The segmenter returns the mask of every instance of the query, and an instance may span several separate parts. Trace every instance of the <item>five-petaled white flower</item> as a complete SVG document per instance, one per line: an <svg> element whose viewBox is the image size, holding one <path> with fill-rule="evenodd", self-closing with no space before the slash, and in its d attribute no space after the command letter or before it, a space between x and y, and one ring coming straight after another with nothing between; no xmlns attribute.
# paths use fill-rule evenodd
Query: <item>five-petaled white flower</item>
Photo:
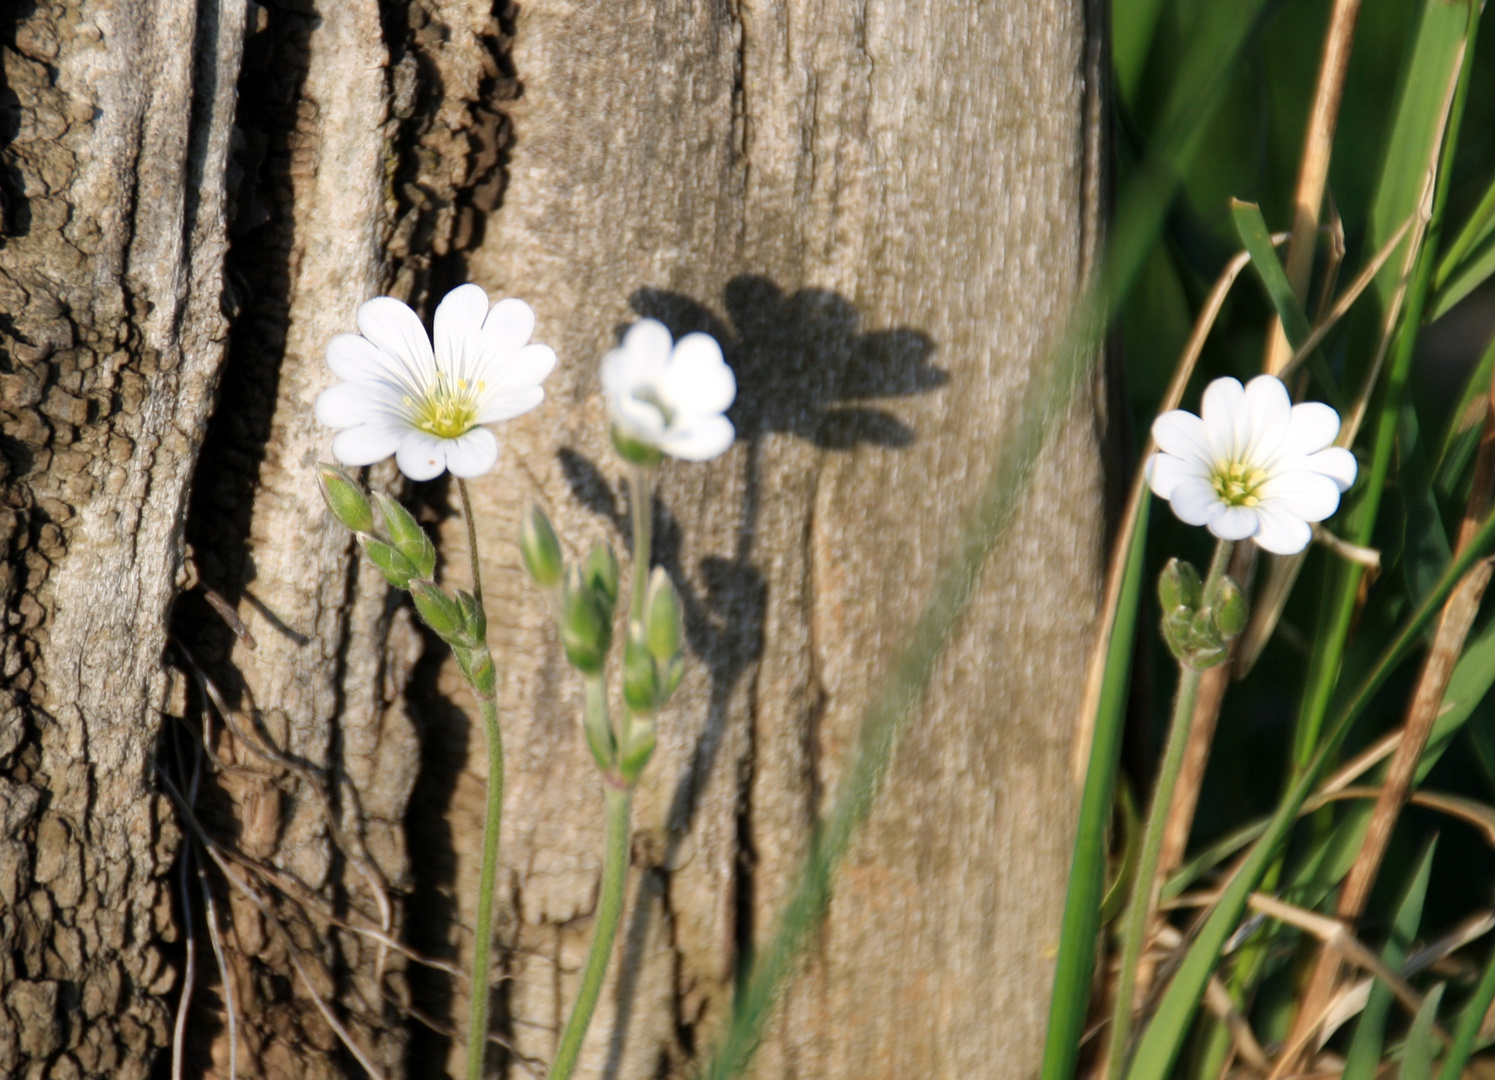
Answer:
<svg viewBox="0 0 1495 1080"><path fill-rule="evenodd" d="M484 425L510 419L537 407L545 395L539 383L553 370L557 358L548 346L528 343L536 321L532 309L522 299L503 299L490 309L487 294L477 285L465 284L448 293L437 308L434 321L434 349L418 316L405 304L389 296L368 300L357 311L358 334L340 334L327 345L326 363L342 381L318 395L315 410L318 421L340 431L331 444L334 457L345 466L367 466L394 454L400 470L412 480L428 480L447 470L461 479L479 476L491 469L499 453L496 438Z"/></svg>
<svg viewBox="0 0 1495 1080"><path fill-rule="evenodd" d="M685 460L703 461L716 457L728 448L736 435L732 424L723 414L735 398L736 380L716 340L704 333L689 333L673 344L669 330L655 319L643 319L626 330L621 345L603 357L601 376L615 430L623 438Z"/></svg>
<svg viewBox="0 0 1495 1080"><path fill-rule="evenodd" d="M1204 392L1200 416L1178 409L1157 417L1151 431L1160 451L1148 461L1148 479L1155 494L1170 501L1175 515L1188 524L1206 525L1215 536L1229 541L1250 538L1267 551L1283 555L1300 552L1312 538L1310 523L1324 520L1337 510L1341 494L1353 484L1358 466L1351 451L1331 445L1340 429L1339 415L1329 406L1315 402L1293 405L1282 381L1263 374L1244 387L1234 378L1215 379Z"/></svg>

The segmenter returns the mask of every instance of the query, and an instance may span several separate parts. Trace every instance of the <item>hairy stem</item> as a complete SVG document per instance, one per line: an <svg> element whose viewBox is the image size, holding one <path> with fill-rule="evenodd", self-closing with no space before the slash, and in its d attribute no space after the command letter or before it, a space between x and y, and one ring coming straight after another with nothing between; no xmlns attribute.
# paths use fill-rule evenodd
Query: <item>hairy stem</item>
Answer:
<svg viewBox="0 0 1495 1080"><path fill-rule="evenodd" d="M1120 1080L1126 1061L1138 969L1158 899L1157 871L1168 813L1184 757L1198 696L1202 671L1181 659L1179 681L1164 754L1149 809L1140 856L1122 930L1122 949L1105 1076L1110 1080ZM1219 540L1203 590L1204 603L1213 603L1234 546L1231 541Z"/></svg>
<svg viewBox="0 0 1495 1080"><path fill-rule="evenodd" d="M504 786L504 764L502 742L495 698L474 688L483 724L489 768L478 902L474 932L471 997L467 1049L467 1080L482 1080L487 1045L493 913ZM466 526L474 596L480 606L483 602L475 520L466 483L459 477L458 484ZM473 669L477 670L484 658L490 659L485 641L475 651Z"/></svg>
<svg viewBox="0 0 1495 1080"><path fill-rule="evenodd" d="M641 620L650 567L651 547L652 512L649 470L644 466L632 464L629 474L633 537L632 589L630 599L630 622Z"/></svg>
<svg viewBox="0 0 1495 1080"><path fill-rule="evenodd" d="M602 988L622 912L629 857L630 821L632 789L611 784L607 787L607 832L602 881L593 940L582 976L581 985L547 1076L549 1080L568 1080L574 1070Z"/></svg>

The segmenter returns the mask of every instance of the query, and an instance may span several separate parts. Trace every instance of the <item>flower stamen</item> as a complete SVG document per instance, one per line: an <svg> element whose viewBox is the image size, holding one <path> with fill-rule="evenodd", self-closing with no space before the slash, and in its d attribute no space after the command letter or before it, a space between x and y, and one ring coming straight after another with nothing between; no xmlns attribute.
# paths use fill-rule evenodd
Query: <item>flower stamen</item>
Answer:
<svg viewBox="0 0 1495 1080"><path fill-rule="evenodd" d="M1217 462L1209 480L1220 500L1230 507L1255 507L1260 503L1259 489L1269 477L1265 470L1243 462Z"/></svg>
<svg viewBox="0 0 1495 1080"><path fill-rule="evenodd" d="M407 396L403 400L410 414L410 422L417 428L441 439L455 439L475 427L479 410L479 396L486 385L480 381L475 388L470 386L465 379L456 379L454 387L444 372L438 372L434 382L418 400Z"/></svg>

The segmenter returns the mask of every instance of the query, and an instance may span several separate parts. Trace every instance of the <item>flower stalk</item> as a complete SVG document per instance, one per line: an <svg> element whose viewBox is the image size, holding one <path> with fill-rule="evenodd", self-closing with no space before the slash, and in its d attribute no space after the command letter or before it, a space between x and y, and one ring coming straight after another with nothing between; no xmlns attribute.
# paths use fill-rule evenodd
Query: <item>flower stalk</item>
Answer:
<svg viewBox="0 0 1495 1080"><path fill-rule="evenodd" d="M1191 566L1174 562L1165 569L1158 588L1164 607L1164 635L1179 662L1180 674L1164 754L1148 812L1139 859L1121 932L1122 950L1105 1075L1108 1080L1119 1080L1125 1068L1138 972L1150 926L1156 911L1159 889L1157 871L1167 817L1184 758L1203 671L1227 659L1229 641L1245 624L1244 598L1225 573L1235 542L1221 539L1217 544L1207 577L1201 585Z"/></svg>

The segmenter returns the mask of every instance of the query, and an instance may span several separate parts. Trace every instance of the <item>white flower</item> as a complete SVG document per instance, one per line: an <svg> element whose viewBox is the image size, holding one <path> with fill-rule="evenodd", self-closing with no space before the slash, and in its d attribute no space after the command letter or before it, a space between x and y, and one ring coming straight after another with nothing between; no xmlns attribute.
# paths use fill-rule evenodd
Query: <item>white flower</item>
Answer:
<svg viewBox="0 0 1495 1080"><path fill-rule="evenodd" d="M490 309L487 295L479 286L467 283L449 292L435 311L434 349L419 318L409 306L391 297L379 297L362 304L356 316L360 334L340 334L327 345L326 363L342 381L318 395L315 410L318 421L340 431L331 444L333 456L345 466L367 466L394 454L400 470L412 480L429 480L449 469L456 477L469 478L485 474L497 460L497 438L484 426L515 417L538 406L545 395L539 383L553 370L557 358L548 346L528 343L535 321L533 310L521 299L503 299Z"/></svg>
<svg viewBox="0 0 1495 1080"><path fill-rule="evenodd" d="M730 446L736 431L723 414L735 398L736 380L715 339L704 333L689 333L673 344L669 330L657 320L643 319L627 329L620 346L603 357L601 377L614 424L624 437L685 460L702 461L717 457Z"/></svg>
<svg viewBox="0 0 1495 1080"><path fill-rule="evenodd" d="M1188 524L1206 525L1215 536L1228 540L1252 539L1265 550L1282 555L1300 552L1311 540L1310 522L1322 521L1337 511L1341 494L1353 484L1358 466L1350 451L1332 445L1340 427L1339 415L1329 406L1314 402L1293 405L1283 382L1267 374L1255 378L1244 388L1233 377L1214 380L1203 393L1202 417L1179 409L1156 418L1151 431L1160 451L1148 461L1148 478L1153 492L1170 501L1175 515Z"/></svg>

